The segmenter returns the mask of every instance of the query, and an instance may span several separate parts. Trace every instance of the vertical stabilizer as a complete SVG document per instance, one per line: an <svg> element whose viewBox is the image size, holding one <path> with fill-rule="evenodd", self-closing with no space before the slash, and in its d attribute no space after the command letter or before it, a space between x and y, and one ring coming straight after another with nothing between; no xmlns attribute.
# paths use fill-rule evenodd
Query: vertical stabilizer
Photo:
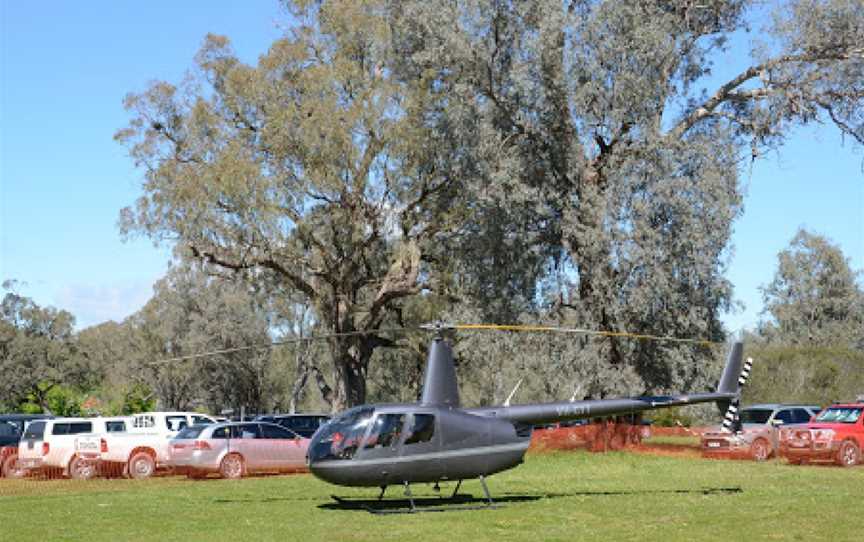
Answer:
<svg viewBox="0 0 864 542"><path fill-rule="evenodd" d="M738 393L740 388L739 381L742 369L743 343L736 341L733 345L726 362L717 391L721 393Z"/></svg>
<svg viewBox="0 0 864 542"><path fill-rule="evenodd" d="M743 346L743 342L735 342L730 351L719 383L716 391L719 393L732 394L739 394L741 387L740 379L742 370ZM717 405L721 413L727 413L730 406L734 401L730 399L718 401Z"/></svg>
<svg viewBox="0 0 864 542"><path fill-rule="evenodd" d="M456 408L460 406L456 374L451 345L442 338L436 338L431 342L424 381L421 403L425 405L436 405Z"/></svg>

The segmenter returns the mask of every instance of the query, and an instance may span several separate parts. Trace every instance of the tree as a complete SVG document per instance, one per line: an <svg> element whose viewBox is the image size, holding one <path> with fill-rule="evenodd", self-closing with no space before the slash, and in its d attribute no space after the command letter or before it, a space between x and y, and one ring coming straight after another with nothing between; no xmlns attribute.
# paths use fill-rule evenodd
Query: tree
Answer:
<svg viewBox="0 0 864 542"><path fill-rule="evenodd" d="M73 333L74 318L70 313L50 307L41 307L30 299L9 290L0 302L0 373L3 377L0 381L0 404L17 405L26 401L31 401L47 413L51 413L52 397L58 396L59 389L52 396L52 391L63 385L72 386L85 384L91 376L76 355ZM8 282L3 285L5 289L10 290L15 286ZM61 395L68 395L65 390Z"/></svg>
<svg viewBox="0 0 864 542"><path fill-rule="evenodd" d="M839 346L864 347L864 293L856 282L857 274L851 269L848 258L844 256L840 248L824 237L801 229L796 234L788 247L779 253L777 271L771 283L762 287L765 313L770 314L774 321L763 324L763 334L779 336L780 340L789 343L828 346Z"/></svg>
<svg viewBox="0 0 864 542"><path fill-rule="evenodd" d="M535 217L562 253L558 260L572 286L559 293L563 318L583 327L719 340L724 334L718 315L730 306L731 286L723 276L732 221L742 209L737 176L743 159L759 156L765 149L779 146L791 126L827 119L858 142L864 141L862 117L864 6L853 0L793 0L781 3L768 32L772 41L754 52L750 66L709 92L700 90L733 33L747 29L753 3L745 0L661 0L644 2L591 0L503 2L473 1L425 1L392 3L394 39L402 60L395 67L405 81L424 77L430 89L448 97L447 109L437 119L451 127L476 122L464 152L474 156L483 189L536 210ZM705 379L691 369L713 354L706 349L612 338L597 344L599 355L612 367L632 366L650 389L697 385Z"/></svg>
<svg viewBox="0 0 864 542"><path fill-rule="evenodd" d="M134 116L128 128L117 133L117 139L129 147L136 164L145 168L144 197L121 214L122 232L175 241L207 264L244 273L253 281L269 280L313 307L318 329L342 334L363 333L329 342L334 381L333 410L365 401L367 364L376 348L394 343L377 332L389 317L398 321L398 303L433 286L435 270L429 264L431 244L442 242L463 211L456 198L462 176L470 174L472 162L460 158L458 146L431 127L429 117L437 114L425 81L399 81L392 77L391 29L382 9L386 2L364 1L306 2L288 3L298 21L253 67L242 63L231 52L227 38L210 35L196 58L197 72L189 84L179 87L161 81L125 101Z"/></svg>
<svg viewBox="0 0 864 542"><path fill-rule="evenodd" d="M212 412L227 407L244 407L251 412L263 412L269 407L273 391L270 384L271 368L269 348L234 350L252 345L268 345L271 341L268 315L248 285L206 273L208 268L193 264L182 264L171 269L166 276L155 285L153 298L128 321L133 350L138 352L132 360L132 369L140 375L137 381L145 383L154 390L162 408L184 410L197 406L207 406ZM167 362L161 361L215 351L206 356Z"/></svg>

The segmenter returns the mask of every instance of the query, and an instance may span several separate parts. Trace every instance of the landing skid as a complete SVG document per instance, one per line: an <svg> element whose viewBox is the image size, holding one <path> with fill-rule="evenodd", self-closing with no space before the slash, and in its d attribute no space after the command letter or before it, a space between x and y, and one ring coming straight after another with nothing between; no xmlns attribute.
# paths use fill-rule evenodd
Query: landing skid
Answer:
<svg viewBox="0 0 864 542"><path fill-rule="evenodd" d="M485 498L479 499L471 495L457 494L462 481L460 481L451 497L434 497L414 498L407 483L404 483L406 499L383 499L384 487L377 499L346 498L335 495L330 495L338 504L346 508L364 510L372 514L379 515L458 511L465 510L484 510L501 508L492 500L483 476L480 480L483 487Z"/></svg>

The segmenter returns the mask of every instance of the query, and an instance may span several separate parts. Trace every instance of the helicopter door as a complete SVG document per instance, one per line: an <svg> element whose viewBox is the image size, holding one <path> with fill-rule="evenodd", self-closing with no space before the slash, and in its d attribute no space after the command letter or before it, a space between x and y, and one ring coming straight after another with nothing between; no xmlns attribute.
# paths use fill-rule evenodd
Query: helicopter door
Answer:
<svg viewBox="0 0 864 542"><path fill-rule="evenodd" d="M422 481L437 480L440 475L440 455L439 435L436 429L436 418L434 414L428 413L414 413L409 419L406 434L402 445L401 456L403 470L403 478L409 481Z"/></svg>
<svg viewBox="0 0 864 542"><path fill-rule="evenodd" d="M368 435L364 442L361 455L357 458L364 460L375 460L374 464L382 478L382 483L389 483L390 477L395 474L394 469L398 468L398 458L400 454L400 446L404 430L406 415L402 413L383 413L377 415L373 422Z"/></svg>

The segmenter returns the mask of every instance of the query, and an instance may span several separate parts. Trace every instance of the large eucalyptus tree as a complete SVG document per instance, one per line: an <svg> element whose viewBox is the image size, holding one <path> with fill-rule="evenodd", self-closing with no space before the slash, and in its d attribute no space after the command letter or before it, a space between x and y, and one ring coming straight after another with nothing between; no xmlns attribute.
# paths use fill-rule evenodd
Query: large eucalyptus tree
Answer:
<svg viewBox="0 0 864 542"><path fill-rule="evenodd" d="M718 315L731 304L731 284L723 277L732 223L742 206L738 180L740 168L768 148L779 146L794 126L817 121L831 122L857 142L864 142L864 5L858 0L789 0L775 2L776 14L765 14L765 3L742 0L602 0L448 1L392 2L395 43L403 60L395 66L405 80L425 78L433 90L449 97L443 122L454 127L473 120L478 138L467 149L480 164L482 192L534 210L539 228L562 250L563 278L573 283L558 299L569 320L585 327L719 340L724 334ZM599 354L610 366L632 366L652 389L704 384L693 360L705 360L705 349L657 343L637 342L603 339ZM763 43L742 59L742 36L750 26L764 26ZM740 67L726 79L711 73L721 63Z"/></svg>
<svg viewBox="0 0 864 542"><path fill-rule="evenodd" d="M242 63L231 51L227 38L209 35L196 59L196 71L184 85L157 82L141 93L127 96L126 105L133 115L130 125L115 137L128 146L135 161L145 171L144 194L135 206L122 211L122 230L128 234L144 233L155 239L174 241L208 264L247 273L252 281L271 281L313 307L319 330L351 335L330 342L333 371L332 409L365 402L367 365L375 348L392 342L378 331L388 318L399 318L398 301L427 289L434 278L425 249L443 238L460 219L462 201L456 199L459 180L472 166L430 120L438 114L426 81L399 81L392 76L392 30L381 2L367 1L289 2L295 23L253 66Z"/></svg>

